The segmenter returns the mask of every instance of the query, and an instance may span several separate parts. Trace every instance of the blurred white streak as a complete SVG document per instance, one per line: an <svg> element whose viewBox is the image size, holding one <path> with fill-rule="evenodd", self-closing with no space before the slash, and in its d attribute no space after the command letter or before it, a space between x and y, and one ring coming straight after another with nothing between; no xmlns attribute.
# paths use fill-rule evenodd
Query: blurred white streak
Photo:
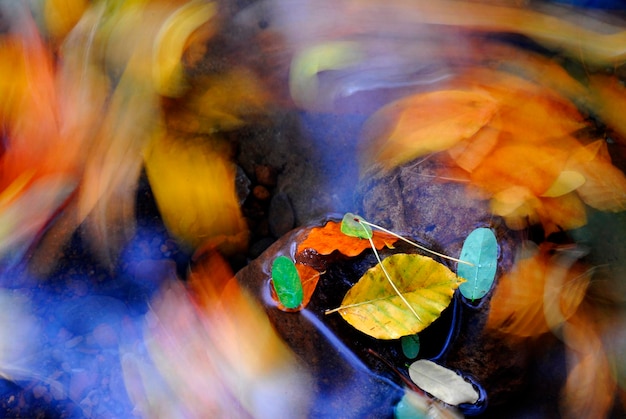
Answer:
<svg viewBox="0 0 626 419"><path fill-rule="evenodd" d="M604 22L600 23L583 10L553 7L544 12L527 7L504 6L472 1L441 0L436 2L425 0L341 0L337 1L321 0L299 0L291 1L275 0L272 4L279 23L285 27L291 39L299 45L350 36L430 37L440 31L439 25L481 32L506 32L523 34L550 47L562 48L571 54L607 64L622 59L626 56L626 32L621 21L611 24Z"/></svg>
<svg viewBox="0 0 626 419"><path fill-rule="evenodd" d="M483 65L498 59L490 55L490 48L482 48L486 41L481 35L499 33L523 35L553 50L592 65L609 65L621 62L626 56L626 21L597 14L591 16L584 10L568 7L536 8L497 4L489 2L443 0L435 2L423 0L314 0L270 0L256 4L236 17L239 23L250 27L255 20L270 22L269 29L280 34L284 43L293 54L291 86L301 85L294 96L295 103L306 109L321 110L337 110L332 106L334 101L357 93L379 89L414 88L439 81L457 73L459 69L478 64ZM352 42L353 51L346 53L330 64L320 65L315 56L306 57L312 48L329 48ZM302 83L303 74L308 76L309 83ZM352 55L356 55L359 59L347 59Z"/></svg>
<svg viewBox="0 0 626 419"><path fill-rule="evenodd" d="M41 349L38 338L41 331L36 318L32 315L30 302L28 298L16 291L0 289L0 377L11 380L22 380L38 376L37 365L42 360L38 353Z"/></svg>

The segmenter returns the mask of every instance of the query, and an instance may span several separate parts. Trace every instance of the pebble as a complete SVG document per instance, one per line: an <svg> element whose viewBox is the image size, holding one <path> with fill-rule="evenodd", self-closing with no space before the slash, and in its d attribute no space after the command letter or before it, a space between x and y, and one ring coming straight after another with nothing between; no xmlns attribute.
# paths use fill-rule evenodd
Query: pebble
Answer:
<svg viewBox="0 0 626 419"><path fill-rule="evenodd" d="M253 190L253 195L257 200L264 201L270 198L270 193L268 189L265 186L261 185L256 185Z"/></svg>
<svg viewBox="0 0 626 419"><path fill-rule="evenodd" d="M258 184L265 186L272 187L276 185L277 179L277 174L275 169L270 166L266 165L255 165L255 176Z"/></svg>

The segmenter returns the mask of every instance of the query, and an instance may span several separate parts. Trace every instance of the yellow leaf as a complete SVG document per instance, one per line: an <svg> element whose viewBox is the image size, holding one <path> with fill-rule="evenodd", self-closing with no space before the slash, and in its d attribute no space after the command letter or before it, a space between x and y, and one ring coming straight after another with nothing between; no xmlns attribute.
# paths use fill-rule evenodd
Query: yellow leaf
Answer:
<svg viewBox="0 0 626 419"><path fill-rule="evenodd" d="M270 100L270 95L256 75L251 71L242 67L235 67L224 73L210 75L203 77L201 85L197 87L179 103L179 101L171 108L167 118L167 123L170 128L177 131L192 133L212 134L219 131L229 131L242 127L246 122L246 118L265 114Z"/></svg>
<svg viewBox="0 0 626 419"><path fill-rule="evenodd" d="M296 54L292 61L289 78L289 84L291 95L295 103L306 108L314 108L318 103L318 85L317 74L323 71L342 69L353 65L361 60L363 55L357 42L330 42L310 47Z"/></svg>
<svg viewBox="0 0 626 419"><path fill-rule="evenodd" d="M387 279L380 264L368 270L348 292L337 310L346 321L359 330L377 339L396 339L406 335L414 334L424 329L440 316L441 312L448 306L455 291L464 280L458 277L445 266L425 256L410 254L396 254L382 260L382 265L404 298L411 305L412 311L393 288Z"/></svg>
<svg viewBox="0 0 626 419"><path fill-rule="evenodd" d="M187 39L194 31L214 17L217 12L217 6L214 2L190 1L173 12L163 24L156 36L153 49L153 58L152 75L156 90L159 94L170 97L176 97L182 93L183 81L183 70L181 61Z"/></svg>
<svg viewBox="0 0 626 419"><path fill-rule="evenodd" d="M388 168L397 166L429 153L445 150L462 140L472 137L492 119L498 109L498 103L487 94L477 91L451 90L443 90L415 95L392 103L373 114L365 128L365 136L374 140L371 146L371 156Z"/></svg>
<svg viewBox="0 0 626 419"><path fill-rule="evenodd" d="M564 170L559 174L557 178L547 191L540 196L544 197L548 197L552 198L561 196L573 191L585 183L585 177L578 172L570 170Z"/></svg>
<svg viewBox="0 0 626 419"><path fill-rule="evenodd" d="M76 24L89 5L88 0L45 0L44 11L44 17L48 33L53 37L60 39L65 37Z"/></svg>
<svg viewBox="0 0 626 419"><path fill-rule="evenodd" d="M216 140L205 138L181 138L171 135L155 136L145 153L145 162L146 170L157 204L168 230L185 244L194 250L209 241L222 246L222 250L229 252L242 248L247 243L247 230L238 203L234 187L235 167L228 159L225 153L216 146Z"/></svg>

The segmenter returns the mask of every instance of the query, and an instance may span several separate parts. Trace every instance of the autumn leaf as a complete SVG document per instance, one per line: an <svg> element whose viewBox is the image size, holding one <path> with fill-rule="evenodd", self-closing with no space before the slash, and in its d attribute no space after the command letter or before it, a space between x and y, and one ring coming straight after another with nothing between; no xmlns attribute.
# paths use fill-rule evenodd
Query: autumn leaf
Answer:
<svg viewBox="0 0 626 419"><path fill-rule="evenodd" d="M472 172L475 168L479 166L484 159L488 157L491 152L498 142L500 131L489 126L485 126L478 131L475 135L470 138L464 139L448 149L447 152L457 165L468 172Z"/></svg>
<svg viewBox="0 0 626 419"><path fill-rule="evenodd" d="M60 39L64 38L78 22L88 6L88 0L44 0L43 15L47 31L53 38Z"/></svg>
<svg viewBox="0 0 626 419"><path fill-rule="evenodd" d="M231 131L242 127L253 117L265 115L271 96L255 73L243 67L235 67L226 72L204 76L197 86L184 97L174 102L174 106L169 106L166 121L168 126L171 130L194 134L203 134L210 135L220 131Z"/></svg>
<svg viewBox="0 0 626 419"><path fill-rule="evenodd" d="M580 417L596 418L609 417L613 404L616 387L616 382L613 368L607 355L602 339L598 334L598 328L592 315L592 310L588 307L583 307L563 326L563 338L566 345L566 356L568 373L565 385L561 393L560 408L562 416L567 418Z"/></svg>
<svg viewBox="0 0 626 419"><path fill-rule="evenodd" d="M496 329L502 332L524 337L540 335L556 328L575 313L585 294L590 280L590 272L580 265L574 263L578 255L566 255L563 259L549 254L551 246L546 244L542 246L530 256L518 260L512 270L501 277L491 301L491 307L487 323L487 328Z"/></svg>
<svg viewBox="0 0 626 419"><path fill-rule="evenodd" d="M443 90L418 94L389 104L374 114L363 129L365 137L373 140L369 155L388 168L403 164L423 155L447 149L462 140L472 137L493 118L498 108L497 102L485 92L467 90Z"/></svg>
<svg viewBox="0 0 626 419"><path fill-rule="evenodd" d="M371 249L370 240L348 236L341 231L341 222L329 221L322 227L318 227L312 228L305 239L297 245L297 253L299 254L308 249L312 249L321 255L328 255L337 250L348 257L353 257L358 255L367 249ZM393 248L393 244L399 239L391 234L378 231L373 231L372 239L377 250L379 250L384 247Z"/></svg>
<svg viewBox="0 0 626 419"><path fill-rule="evenodd" d="M586 180L576 190L581 199L588 205L599 210L617 212L626 210L626 177L623 172L611 164L604 141L598 140L572 153L566 165L567 169L579 173Z"/></svg>
<svg viewBox="0 0 626 419"><path fill-rule="evenodd" d="M623 116L623 110L626 106L626 88L620 78L615 75L609 75L601 73L589 75L589 95L593 102L592 108L602 121L610 127L614 131L619 134L618 141L621 137L622 144L626 139L626 122Z"/></svg>
<svg viewBox="0 0 626 419"><path fill-rule="evenodd" d="M565 166L569 153L559 147L547 145L539 146L535 144L516 143L511 145L503 145L495 149L471 174L472 183L492 193L496 193L511 187L522 186L526 188L535 195L540 195L547 191L557 178Z"/></svg>
<svg viewBox="0 0 626 419"><path fill-rule="evenodd" d="M424 329L440 316L441 312L448 306L456 289L464 280L459 278L445 266L425 256L413 254L396 254L386 258L379 264L367 271L345 296L340 307L331 311L338 311L345 320L360 331L378 339L396 339L406 335L414 334ZM383 271L383 267L402 296L398 295ZM405 301L409 303L410 307L406 305Z"/></svg>
<svg viewBox="0 0 626 419"><path fill-rule="evenodd" d="M537 210L538 215L546 235L561 230L571 230L579 228L585 225L587 221L586 209L583 203L579 197L574 191L569 193L555 198L540 198L540 206Z"/></svg>
<svg viewBox="0 0 626 419"><path fill-rule="evenodd" d="M563 170L548 190L541 195L543 197L547 197L552 198L564 195L575 190L584 184L586 180L582 174L576 171L570 170Z"/></svg>
<svg viewBox="0 0 626 419"><path fill-rule="evenodd" d="M291 95L294 101L301 107L312 109L319 107L321 105L319 97L318 78L318 73L331 70L338 70L350 67L356 64L363 59L363 55L357 42L330 42L311 46L297 53L292 60L289 77L289 86Z"/></svg>
<svg viewBox="0 0 626 419"><path fill-rule="evenodd" d="M242 217L234 187L235 167L218 145L218 141L205 138L185 138L170 134L154 138L145 152L145 168L158 206L168 230L190 248L194 249L209 242L219 245L223 251L230 252L243 248L247 242L245 222Z"/></svg>
<svg viewBox="0 0 626 419"><path fill-rule="evenodd" d="M152 75L156 91L163 96L175 97L180 95L185 90L184 73L181 61L187 40L194 31L214 17L217 12L217 6L212 2L188 1L172 12L167 18L156 35L154 42L154 54L152 66Z"/></svg>

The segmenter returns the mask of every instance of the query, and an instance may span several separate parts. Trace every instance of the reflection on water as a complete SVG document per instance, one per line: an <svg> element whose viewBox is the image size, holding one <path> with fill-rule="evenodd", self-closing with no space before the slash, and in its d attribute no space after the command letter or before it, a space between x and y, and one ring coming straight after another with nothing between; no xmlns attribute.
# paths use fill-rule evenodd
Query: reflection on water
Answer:
<svg viewBox="0 0 626 419"><path fill-rule="evenodd" d="M338 306L348 288L376 261L368 254L358 259L330 259L308 307L298 313L279 312L268 296L268 271L249 260L278 238L271 234L311 223L332 213L367 211L379 222L456 252L467 235L458 225L506 230L497 285L484 301L474 304L460 297L421 335L421 356L455 369L481 391L478 404L458 407L466 415L523 416L525 411L563 417L612 417L626 411L625 304L626 163L625 10L619 1L416 0L194 0L0 1L0 377L0 416L119 417L390 417L404 392L407 363L397 342L371 339L323 310ZM269 251L292 255L294 242L283 242ZM249 265L236 281L220 254L236 268ZM418 197L440 195L438 208ZM514 405L541 395L535 406ZM421 226L415 213L432 220ZM261 166L273 174L262 179Z"/></svg>

